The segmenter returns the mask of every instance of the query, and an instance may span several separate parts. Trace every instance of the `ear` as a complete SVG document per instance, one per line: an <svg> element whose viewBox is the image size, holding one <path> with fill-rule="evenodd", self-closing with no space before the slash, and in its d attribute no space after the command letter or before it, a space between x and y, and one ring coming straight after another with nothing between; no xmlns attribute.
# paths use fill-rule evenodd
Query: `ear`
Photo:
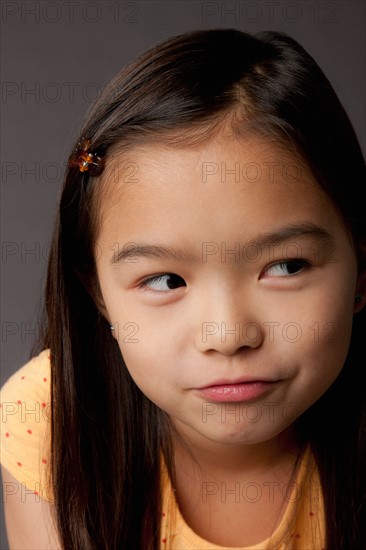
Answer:
<svg viewBox="0 0 366 550"><path fill-rule="evenodd" d="M98 309L108 322L110 325L110 320L108 312L106 308L99 284L95 284L96 288L92 288L91 295Z"/></svg>
<svg viewBox="0 0 366 550"><path fill-rule="evenodd" d="M362 310L366 303L366 270L360 273L357 280L354 309L354 313L357 313Z"/></svg>
<svg viewBox="0 0 366 550"><path fill-rule="evenodd" d="M105 318L110 325L110 319L104 301L98 281L91 281L89 276L88 278L84 273L78 271L76 274L82 284L89 294L93 300L96 306L100 312Z"/></svg>

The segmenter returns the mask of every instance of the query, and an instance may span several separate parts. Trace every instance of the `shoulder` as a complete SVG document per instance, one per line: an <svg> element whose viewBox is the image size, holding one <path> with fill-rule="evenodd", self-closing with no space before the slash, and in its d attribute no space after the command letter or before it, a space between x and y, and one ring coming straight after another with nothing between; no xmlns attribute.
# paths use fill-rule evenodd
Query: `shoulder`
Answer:
<svg viewBox="0 0 366 550"><path fill-rule="evenodd" d="M0 391L1 396L10 396L14 391L23 393L40 395L40 393L45 394L48 388L46 383L50 373L50 350L43 350L40 354L34 357L23 366L20 368L5 382Z"/></svg>
<svg viewBox="0 0 366 550"><path fill-rule="evenodd" d="M50 436L50 367L50 350L44 350L15 372L5 383L0 391L1 445L2 449L1 458L1 463L18 481L22 490L29 490L38 494L47 500L51 500L49 491L48 472Z"/></svg>

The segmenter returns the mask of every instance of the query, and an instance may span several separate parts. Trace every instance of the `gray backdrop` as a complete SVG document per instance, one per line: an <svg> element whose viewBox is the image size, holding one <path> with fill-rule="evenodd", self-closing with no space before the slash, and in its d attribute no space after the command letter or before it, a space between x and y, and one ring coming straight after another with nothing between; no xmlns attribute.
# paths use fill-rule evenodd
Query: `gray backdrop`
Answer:
<svg viewBox="0 0 366 550"><path fill-rule="evenodd" d="M1 384L17 369L27 361L36 336L38 311L44 279L53 217L61 186L63 166L86 110L101 88L122 66L148 47L166 37L190 30L218 27L233 27L250 32L265 30L285 31L299 41L317 61L332 83L347 111L365 152L365 0L319 1L202 1L198 0L134 1L11 1L1 0L2 44L2 145L1 228L2 234L1 285ZM2 514L1 549L8 549Z"/></svg>

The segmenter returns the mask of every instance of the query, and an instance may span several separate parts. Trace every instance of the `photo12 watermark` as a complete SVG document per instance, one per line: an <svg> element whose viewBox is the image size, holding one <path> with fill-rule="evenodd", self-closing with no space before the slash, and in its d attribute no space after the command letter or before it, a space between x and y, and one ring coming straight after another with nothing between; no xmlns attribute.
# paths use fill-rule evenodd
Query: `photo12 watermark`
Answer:
<svg viewBox="0 0 366 550"><path fill-rule="evenodd" d="M14 422L14 415L16 418L16 422L23 424L39 424L43 422L51 423L51 403L44 401L34 401L28 402L20 399L16 401L5 401L0 404L0 410L1 422L4 427L4 437L10 439L11 435L6 430L6 426L7 422ZM46 376L42 376L42 383L45 385L49 384L50 380ZM23 384L27 382L25 376L22 380Z"/></svg>
<svg viewBox="0 0 366 550"><path fill-rule="evenodd" d="M1 9L1 20L2 24L12 23L31 24L45 24L54 25L60 23L71 25L80 23L89 24L93 26L104 21L109 23L120 24L136 24L140 22L142 3L133 1L117 0L111 1L107 0L93 1L84 0L56 1L42 1L25 0L21 1L13 0L12 1L4 0L0 3Z"/></svg>
<svg viewBox="0 0 366 550"><path fill-rule="evenodd" d="M244 163L239 161L229 164L224 161L220 162L206 161L202 162L201 172L203 183L208 183L219 180L222 184L231 182L240 183L254 183L263 182L274 183L277 181L293 183L300 182L305 172L305 167L300 161L296 162L282 162L269 160L264 162L250 161Z"/></svg>
<svg viewBox="0 0 366 550"><path fill-rule="evenodd" d="M334 24L339 22L341 18L341 2L315 1L309 0L305 1L269 1L265 0L245 1L240 1L202 1L201 12L202 23L217 24L238 24L242 23L251 24L256 24L260 23L269 24L277 23L288 24L295 24L302 20L311 23L317 24L321 23L326 24Z"/></svg>
<svg viewBox="0 0 366 550"><path fill-rule="evenodd" d="M31 162L27 161L12 160L1 162L1 175L2 183L14 185L15 183L26 184L39 184L43 183L50 184L60 184L62 181L68 169L67 161L63 162L50 161L46 162L35 160ZM139 182L138 174L139 172L139 165L133 162L118 162L114 161L110 164L107 164L102 173L104 179L110 183L134 184Z"/></svg>
<svg viewBox="0 0 366 550"><path fill-rule="evenodd" d="M28 488L24 482L3 481L2 504L8 503L9 498L16 496L21 503L40 503L42 499L52 503L55 502L51 495L52 495L52 483L47 483L35 482L33 489ZM17 465L20 470L22 467L22 463L18 462Z"/></svg>
<svg viewBox="0 0 366 550"><path fill-rule="evenodd" d="M300 416L302 411L296 402L281 403L276 401L267 401L261 404L257 403L237 402L226 402L222 403L209 401L204 401L201 406L202 418L202 423L207 423L213 419L221 424L228 423L240 423L245 422L250 424L254 424L263 420L272 424L278 416L290 423Z"/></svg>
<svg viewBox="0 0 366 550"><path fill-rule="evenodd" d="M277 321L264 321L260 323L252 321L244 323L237 322L233 323L209 321L203 321L201 327L202 343L209 343L212 338L219 339L221 343L225 343L229 340L238 344L241 342L253 345L261 343L265 340L271 344L276 342L280 339L290 344L294 344L305 338L312 339L314 343L335 343L337 340L337 325L332 321L320 323L316 321L304 326L295 321L289 321L285 323L281 323Z"/></svg>
<svg viewBox="0 0 366 550"><path fill-rule="evenodd" d="M27 343L40 343L41 339L40 322L18 322L9 320L1 322L1 342L4 344L12 344L16 342L24 344ZM113 323L113 334L120 343L139 343L137 336L139 332L139 327L138 323L131 321L122 323L116 322Z"/></svg>
<svg viewBox="0 0 366 550"><path fill-rule="evenodd" d="M281 487L279 481L265 481L261 483L254 481L250 481L245 483L237 482L231 483L223 482L219 483L214 481L207 481L201 483L201 497L203 503L212 504L214 500L218 501L222 504L231 503L240 503L245 502L254 504L262 500L271 503L275 503L275 492L280 491L282 500L291 503L297 502L301 499L302 491L301 486L295 482L289 482Z"/></svg>

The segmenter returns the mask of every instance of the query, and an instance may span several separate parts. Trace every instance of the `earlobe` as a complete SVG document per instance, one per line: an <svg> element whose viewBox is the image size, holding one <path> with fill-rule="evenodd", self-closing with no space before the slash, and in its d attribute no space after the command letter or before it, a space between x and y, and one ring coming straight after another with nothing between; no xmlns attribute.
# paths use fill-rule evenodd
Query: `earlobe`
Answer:
<svg viewBox="0 0 366 550"><path fill-rule="evenodd" d="M354 303L355 301L354 309L354 313L356 313L362 309L364 304L363 303L363 298L364 298L361 294L357 293L356 292Z"/></svg>
<svg viewBox="0 0 366 550"><path fill-rule="evenodd" d="M364 271L358 277L356 290L354 302L354 313L357 313L362 310L365 305L366 301L366 271Z"/></svg>

